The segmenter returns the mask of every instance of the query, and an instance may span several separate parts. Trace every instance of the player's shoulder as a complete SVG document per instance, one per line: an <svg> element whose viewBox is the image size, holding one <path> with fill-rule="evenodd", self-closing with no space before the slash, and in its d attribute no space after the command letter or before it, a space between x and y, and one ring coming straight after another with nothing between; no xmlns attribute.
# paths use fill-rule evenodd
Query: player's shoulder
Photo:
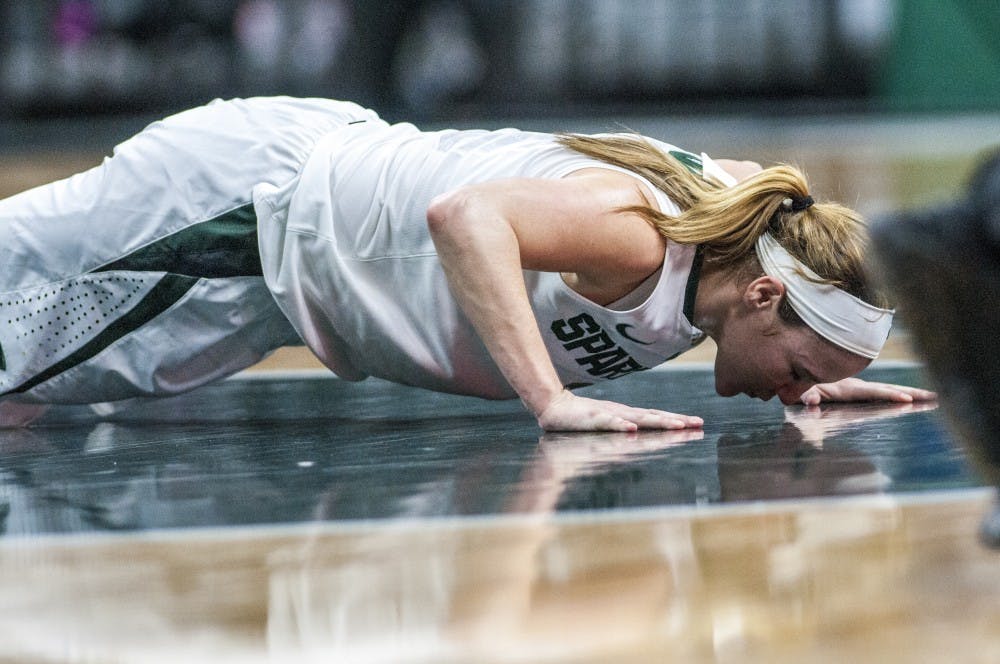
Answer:
<svg viewBox="0 0 1000 664"><path fill-rule="evenodd" d="M576 182L581 188L593 193L600 193L618 208L641 207L648 207L662 212L652 184L640 176L622 170L597 166L580 169L569 174L567 178Z"/></svg>

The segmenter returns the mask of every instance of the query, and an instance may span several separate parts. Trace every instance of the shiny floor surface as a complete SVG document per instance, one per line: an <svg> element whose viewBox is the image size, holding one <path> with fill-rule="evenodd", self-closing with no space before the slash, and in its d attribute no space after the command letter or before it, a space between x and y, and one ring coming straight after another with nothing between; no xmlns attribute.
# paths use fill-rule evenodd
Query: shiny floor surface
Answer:
<svg viewBox="0 0 1000 664"><path fill-rule="evenodd" d="M570 512L958 488L975 484L933 407L917 405L840 405L814 409L784 409L780 403L715 397L710 370L688 369L654 372L585 391L589 395L703 416L705 430L627 434L541 434L534 421L516 402L495 402L426 392L375 381L353 384L325 377L257 378L224 382L177 398L144 404L104 418L83 407L53 408L29 429L0 431L0 526L7 535L153 529L559 511ZM870 370L871 379L920 385L916 368Z"/></svg>
<svg viewBox="0 0 1000 664"><path fill-rule="evenodd" d="M31 429L0 431L0 662L848 662L1000 662L1000 555L977 544L975 529L993 494L977 485L933 406L838 405L813 410L713 396L710 371L691 367L630 377L591 394L703 415L704 432L542 435L519 405L424 393L375 381L355 385L316 376L252 376L101 418L86 408L52 409ZM918 369L901 367L868 371L869 378L922 385Z"/></svg>

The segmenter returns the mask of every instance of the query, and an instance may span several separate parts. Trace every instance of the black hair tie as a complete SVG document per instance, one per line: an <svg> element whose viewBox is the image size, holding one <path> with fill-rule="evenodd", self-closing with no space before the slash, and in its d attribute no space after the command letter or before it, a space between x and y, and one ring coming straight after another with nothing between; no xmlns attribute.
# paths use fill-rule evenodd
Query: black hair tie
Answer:
<svg viewBox="0 0 1000 664"><path fill-rule="evenodd" d="M810 196L806 195L801 197L791 197L783 199L781 207L787 211L797 212L810 208L814 203L814 199Z"/></svg>

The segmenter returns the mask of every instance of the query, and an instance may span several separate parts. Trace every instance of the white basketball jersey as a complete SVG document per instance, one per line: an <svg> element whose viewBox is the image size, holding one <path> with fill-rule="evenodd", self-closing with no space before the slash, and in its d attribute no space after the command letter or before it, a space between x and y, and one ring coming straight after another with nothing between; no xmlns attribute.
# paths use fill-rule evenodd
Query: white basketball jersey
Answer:
<svg viewBox="0 0 1000 664"><path fill-rule="evenodd" d="M357 381L369 375L430 389L493 398L516 397L452 295L426 224L426 210L433 197L467 184L509 177L560 178L578 169L600 167L637 175L561 147L551 135L510 129L422 132L410 124L390 125L374 117L334 130L318 144L296 179L281 186L263 183L254 190L264 277L279 306L315 354L340 377ZM635 293L608 307L599 306L569 289L559 274L524 271L527 289L541 333L560 378L567 385L613 379L654 366L691 347L702 336L682 310L696 248L668 243L663 268ZM676 206L644 179L665 214L678 214Z"/></svg>

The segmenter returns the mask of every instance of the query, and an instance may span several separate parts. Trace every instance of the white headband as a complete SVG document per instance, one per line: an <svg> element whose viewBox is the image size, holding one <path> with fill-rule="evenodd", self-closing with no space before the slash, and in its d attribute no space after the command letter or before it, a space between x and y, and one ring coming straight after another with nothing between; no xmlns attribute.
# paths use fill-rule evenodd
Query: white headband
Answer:
<svg viewBox="0 0 1000 664"><path fill-rule="evenodd" d="M838 346L861 356L874 359L880 352L890 331L894 310L878 308L832 285L809 279L820 279L813 271L790 255L769 233L765 232L756 241L757 254L765 273L782 281L791 306L804 322L818 334ZM738 180L702 152L701 156L703 177L715 179L726 186L735 186Z"/></svg>
<svg viewBox="0 0 1000 664"><path fill-rule="evenodd" d="M756 241L756 251L765 273L782 281L791 306L804 322L818 334L838 346L858 355L873 359L877 357L888 336L892 322L894 310L876 307L832 285L810 280L820 278L813 271L790 255L769 233L765 232Z"/></svg>

